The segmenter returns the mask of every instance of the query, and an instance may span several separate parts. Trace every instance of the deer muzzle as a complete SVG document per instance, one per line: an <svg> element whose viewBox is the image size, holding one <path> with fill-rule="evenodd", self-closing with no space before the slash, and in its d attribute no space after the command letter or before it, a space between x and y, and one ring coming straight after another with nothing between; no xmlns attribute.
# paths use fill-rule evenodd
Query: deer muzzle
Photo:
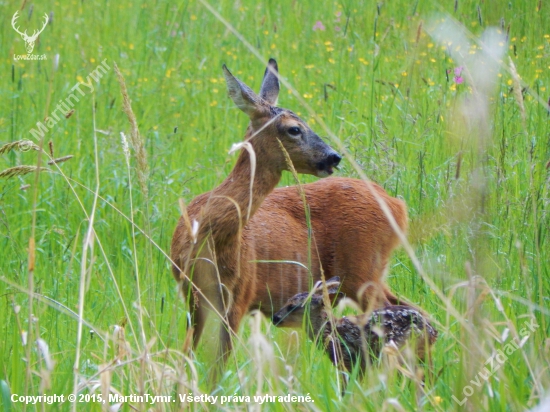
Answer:
<svg viewBox="0 0 550 412"><path fill-rule="evenodd" d="M317 163L318 176L322 177L330 175L333 173L333 169L337 167L340 162L342 158L338 153L332 151L327 155L325 159Z"/></svg>
<svg viewBox="0 0 550 412"><path fill-rule="evenodd" d="M284 317L280 315L279 312L272 316L272 321L275 326L277 326L282 322L283 318Z"/></svg>

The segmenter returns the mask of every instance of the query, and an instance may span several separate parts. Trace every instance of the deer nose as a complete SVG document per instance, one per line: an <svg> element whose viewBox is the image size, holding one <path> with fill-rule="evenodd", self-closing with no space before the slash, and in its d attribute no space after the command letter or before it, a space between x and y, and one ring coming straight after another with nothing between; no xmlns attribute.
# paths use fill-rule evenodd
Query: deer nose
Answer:
<svg viewBox="0 0 550 412"><path fill-rule="evenodd" d="M274 325L278 325L281 320L281 316L277 315L279 314L274 314L272 317L272 321Z"/></svg>
<svg viewBox="0 0 550 412"><path fill-rule="evenodd" d="M339 154L331 150L326 155L323 160L317 163L317 168L319 172L318 175L320 177L324 177L333 174L333 168L337 168L339 163L342 158Z"/></svg>
<svg viewBox="0 0 550 412"><path fill-rule="evenodd" d="M329 166L338 166L338 165L342 158L338 153L334 152L328 156L327 162Z"/></svg>

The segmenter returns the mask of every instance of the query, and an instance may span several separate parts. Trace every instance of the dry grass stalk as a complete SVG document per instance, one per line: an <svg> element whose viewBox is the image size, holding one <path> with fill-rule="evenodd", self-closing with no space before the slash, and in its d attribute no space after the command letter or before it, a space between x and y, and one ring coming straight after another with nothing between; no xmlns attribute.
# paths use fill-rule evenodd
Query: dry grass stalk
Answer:
<svg viewBox="0 0 550 412"><path fill-rule="evenodd" d="M261 390L263 386L263 383L266 378L266 369L271 371L276 377L278 373L276 366L274 348L270 341L262 331L262 321L263 317L259 311L253 311L250 318L251 333L248 344L251 349L251 359L255 370L257 387L256 391L256 395L261 395ZM270 382L271 386L274 382Z"/></svg>
<svg viewBox="0 0 550 412"><path fill-rule="evenodd" d="M146 198L148 197L148 193L147 182L149 173L149 169L147 161L147 154L145 148L144 142L139 132L136 117L131 107L131 102L128 93L124 78L115 62L114 69L121 89L121 93L123 98L123 110L127 116L131 127L130 136L130 140L136 155L138 181L141 189Z"/></svg>
<svg viewBox="0 0 550 412"><path fill-rule="evenodd" d="M37 171L37 170L42 171L50 171L50 169L46 168L29 165L21 165L17 166L3 170L0 174L0 178L8 178L25 175Z"/></svg>
<svg viewBox="0 0 550 412"><path fill-rule="evenodd" d="M121 141L122 147L126 162L129 168L130 162L130 152L127 138L123 132L120 132L121 137Z"/></svg>
<svg viewBox="0 0 550 412"><path fill-rule="evenodd" d="M0 154L4 154L9 152L12 150L16 150L24 152L31 150L36 150L36 151L40 150L39 146L38 146L33 142L29 140L20 140L18 141L10 142L0 147Z"/></svg>
<svg viewBox="0 0 550 412"><path fill-rule="evenodd" d="M523 96L522 91L521 79L519 75L513 62L512 58L509 57L509 62L510 72L512 76L513 84L513 95L516 100L519 107L523 125L523 129L526 130L526 115Z"/></svg>
<svg viewBox="0 0 550 412"><path fill-rule="evenodd" d="M66 156L65 156L48 161L48 165L50 165L62 163L69 160L75 156L71 155L68 155Z"/></svg>
<svg viewBox="0 0 550 412"><path fill-rule="evenodd" d="M278 141L279 145L284 155L287 165L295 180L297 189L299 191L305 211L309 210L304 189L299 179L298 174L292 162L288 153L279 139ZM324 271L321 265L320 266L321 281L323 286L323 300L329 311L329 313L332 313L324 272ZM343 356L339 345L335 345L336 352L335 355L341 360ZM329 317L329 321L334 329L336 328L333 318ZM306 212L306 220L308 220L307 226L311 229L311 224L309 221L308 213ZM311 255L308 258L308 267L312 268ZM339 391L340 393L340 380L337 379ZM311 249L311 243L308 248ZM311 238L308 242L312 242ZM311 293L312 296L313 291Z"/></svg>

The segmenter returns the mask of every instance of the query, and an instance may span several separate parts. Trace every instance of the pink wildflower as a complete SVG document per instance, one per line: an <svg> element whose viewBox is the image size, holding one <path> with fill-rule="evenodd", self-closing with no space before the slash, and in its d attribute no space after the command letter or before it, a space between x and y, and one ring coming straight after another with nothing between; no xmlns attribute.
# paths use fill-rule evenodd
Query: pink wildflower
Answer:
<svg viewBox="0 0 550 412"><path fill-rule="evenodd" d="M313 31L319 30L323 31L327 30L321 21L317 21L313 27Z"/></svg>
<svg viewBox="0 0 550 412"><path fill-rule="evenodd" d="M454 68L454 80L456 83L457 84L461 84L465 81L464 80L462 76L460 76L463 70L463 67L461 66ZM446 71L448 75L451 71L450 69Z"/></svg>

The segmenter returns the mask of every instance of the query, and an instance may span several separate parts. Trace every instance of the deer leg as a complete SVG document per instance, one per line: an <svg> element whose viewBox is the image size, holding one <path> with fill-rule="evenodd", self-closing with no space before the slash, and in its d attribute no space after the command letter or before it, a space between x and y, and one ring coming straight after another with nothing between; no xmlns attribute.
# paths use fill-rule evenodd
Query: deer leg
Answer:
<svg viewBox="0 0 550 412"><path fill-rule="evenodd" d="M359 286L356 290L358 302L361 307L364 311L370 311L379 309L389 305L389 304L385 295L385 286L381 283L377 281L371 281L363 284Z"/></svg>
<svg viewBox="0 0 550 412"><path fill-rule="evenodd" d="M233 348L232 341L232 335L236 334L238 331L240 323L244 314L243 311L238 309L235 304L231 309L226 320L228 322L223 325L220 335L220 355L221 359L225 362L228 356L230 355Z"/></svg>
<svg viewBox="0 0 550 412"><path fill-rule="evenodd" d="M195 295L196 291L194 289L189 299L189 307L191 319L191 323L190 325L193 329L193 349L196 349L197 347L206 323L208 315L208 309L206 304L204 301L201 305L199 302L200 298Z"/></svg>
<svg viewBox="0 0 550 412"><path fill-rule="evenodd" d="M232 334L237 331L240 321L240 316L237 320L234 313L234 303L231 303L229 294L223 286L218 286L216 295L211 297L210 300L218 313L216 314L217 316L221 315L220 322L219 338L218 357L216 363L212 369L210 375L212 384L216 383L223 372L227 359L231 353L233 348L232 339Z"/></svg>
<svg viewBox="0 0 550 412"><path fill-rule="evenodd" d="M219 379L222 374L227 361L233 350L233 343L232 341L233 335L237 333L239 325L243 315L240 311L236 311L231 307L229 314L221 320L219 339L219 352L217 361L212 370L210 375L212 384L215 384Z"/></svg>
<svg viewBox="0 0 550 412"><path fill-rule="evenodd" d="M219 360L222 365L225 365L227 359L231 353L233 348L232 339L232 334L233 330L229 325L229 318L226 317L223 324L221 325L220 332Z"/></svg>
<svg viewBox="0 0 550 412"><path fill-rule="evenodd" d="M208 315L208 306L204 298L200 293L197 287L187 280L182 280L180 292L185 300L187 301L190 319L187 326L187 330L192 332L192 345L193 349L196 349L204 328Z"/></svg>
<svg viewBox="0 0 550 412"><path fill-rule="evenodd" d="M394 294L390 291L389 287L385 284L383 286L383 292L385 299L386 303L389 305L400 305L409 306L403 303L405 302L399 298Z"/></svg>
<svg viewBox="0 0 550 412"><path fill-rule="evenodd" d="M210 310L214 310L223 315L224 311L220 303L220 288L212 264L204 260L197 260L193 265L193 269L189 279L184 279L182 285L182 290L184 297L188 301L191 320L190 325L193 329L193 348L196 349L200 340L208 318Z"/></svg>

